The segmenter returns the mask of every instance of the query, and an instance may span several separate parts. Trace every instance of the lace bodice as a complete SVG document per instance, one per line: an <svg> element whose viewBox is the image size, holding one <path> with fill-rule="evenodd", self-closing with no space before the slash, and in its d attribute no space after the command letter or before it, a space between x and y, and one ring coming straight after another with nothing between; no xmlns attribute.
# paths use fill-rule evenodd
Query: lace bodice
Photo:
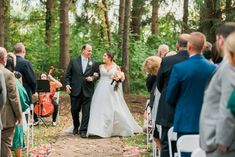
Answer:
<svg viewBox="0 0 235 157"><path fill-rule="evenodd" d="M104 80L108 79L106 80L112 80L113 78L113 76L117 69L117 65L114 63L113 67L111 69L107 70L105 68L104 64L100 65L100 78L101 80L106 79Z"/></svg>

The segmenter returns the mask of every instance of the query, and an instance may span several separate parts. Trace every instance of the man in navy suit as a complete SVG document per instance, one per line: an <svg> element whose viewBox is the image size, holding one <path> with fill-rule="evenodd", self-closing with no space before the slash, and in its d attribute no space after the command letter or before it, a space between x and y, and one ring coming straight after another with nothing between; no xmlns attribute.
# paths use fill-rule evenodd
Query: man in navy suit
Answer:
<svg viewBox="0 0 235 157"><path fill-rule="evenodd" d="M199 119L203 101L204 91L208 80L215 70L216 66L207 61L202 54L202 51L206 41L205 37L202 33L198 32L192 32L188 40L188 46L189 59L183 62L179 63L174 66L169 80L167 89L166 94L166 99L170 106L175 107L174 122L173 127L174 125L174 131L177 132L178 138L183 135L190 134L199 134ZM190 154L185 154L185 156L190 156Z"/></svg>
<svg viewBox="0 0 235 157"><path fill-rule="evenodd" d="M78 134L78 130L79 126L80 126L80 135L83 139L84 138L86 137L90 111L90 106L92 98L94 91L94 84L98 77L93 73L98 73L99 69L98 63L95 61L91 59L92 52L92 48L90 44L85 44L82 48L82 52L80 56L71 59L66 71L65 82L67 93L70 94L71 102L71 113L72 115L74 128L73 133L74 135ZM82 111L82 117L81 126L80 124L79 117L79 113L81 109Z"/></svg>
<svg viewBox="0 0 235 157"><path fill-rule="evenodd" d="M176 43L176 48L178 52L176 55L165 57L162 60L160 68L157 75L157 87L159 91L161 94L157 111L156 120L156 124L161 125L162 130L161 133L161 154L160 152L161 157L169 157L168 137L167 136L168 131L173 124L174 108L167 104L165 98L168 82L172 69L172 67L176 64L185 60L188 59L187 46L187 39L189 35L190 34L181 34L178 38L177 45ZM174 141L172 144L172 151L175 152L176 150L176 146Z"/></svg>
<svg viewBox="0 0 235 157"><path fill-rule="evenodd" d="M14 47L14 52L16 56L16 64L15 71L21 72L22 76L23 85L26 90L29 97L30 103L31 105L32 101L32 94L34 94L36 90L36 76L34 70L33 70L31 62L25 59L26 52L25 47L23 43L17 43Z"/></svg>

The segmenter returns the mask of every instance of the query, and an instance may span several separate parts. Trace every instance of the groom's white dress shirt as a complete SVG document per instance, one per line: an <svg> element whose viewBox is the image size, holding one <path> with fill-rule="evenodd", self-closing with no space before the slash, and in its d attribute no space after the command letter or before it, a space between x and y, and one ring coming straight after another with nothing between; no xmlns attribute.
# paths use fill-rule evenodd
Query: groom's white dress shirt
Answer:
<svg viewBox="0 0 235 157"><path fill-rule="evenodd" d="M82 66L83 74L85 72L88 62L88 58L87 58L83 56L81 56L82 62Z"/></svg>

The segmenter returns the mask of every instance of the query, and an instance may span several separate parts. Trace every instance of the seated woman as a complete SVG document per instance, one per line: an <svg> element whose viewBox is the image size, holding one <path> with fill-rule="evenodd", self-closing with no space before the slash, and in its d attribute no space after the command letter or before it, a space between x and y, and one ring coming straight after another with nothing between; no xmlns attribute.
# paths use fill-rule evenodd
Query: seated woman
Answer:
<svg viewBox="0 0 235 157"><path fill-rule="evenodd" d="M43 80L49 80L50 84L50 93L40 93L40 96L38 97L44 96L46 94L50 94L50 96L52 103L54 107L54 111L52 117L52 125L55 126L56 126L56 122L58 111L58 105L56 101L55 102L56 97L55 99L55 94L56 88L58 88L62 87L62 84L51 75L46 73L47 72L43 72L42 74L41 72L40 79ZM38 115L34 113L34 125L38 125L39 121L38 120Z"/></svg>

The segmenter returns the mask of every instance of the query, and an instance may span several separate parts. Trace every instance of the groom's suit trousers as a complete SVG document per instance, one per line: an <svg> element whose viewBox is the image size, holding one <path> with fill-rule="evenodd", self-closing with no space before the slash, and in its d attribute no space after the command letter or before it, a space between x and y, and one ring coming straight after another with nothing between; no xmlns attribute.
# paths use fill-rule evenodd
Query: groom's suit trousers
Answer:
<svg viewBox="0 0 235 157"><path fill-rule="evenodd" d="M73 124L75 128L79 128L79 125L80 127L79 132L87 132L88 123L89 121L90 107L91 101L91 97L86 97L82 94L84 93L82 92L77 96L71 96L71 111L73 120ZM79 114L80 111L82 111L82 119L81 124L80 126Z"/></svg>

